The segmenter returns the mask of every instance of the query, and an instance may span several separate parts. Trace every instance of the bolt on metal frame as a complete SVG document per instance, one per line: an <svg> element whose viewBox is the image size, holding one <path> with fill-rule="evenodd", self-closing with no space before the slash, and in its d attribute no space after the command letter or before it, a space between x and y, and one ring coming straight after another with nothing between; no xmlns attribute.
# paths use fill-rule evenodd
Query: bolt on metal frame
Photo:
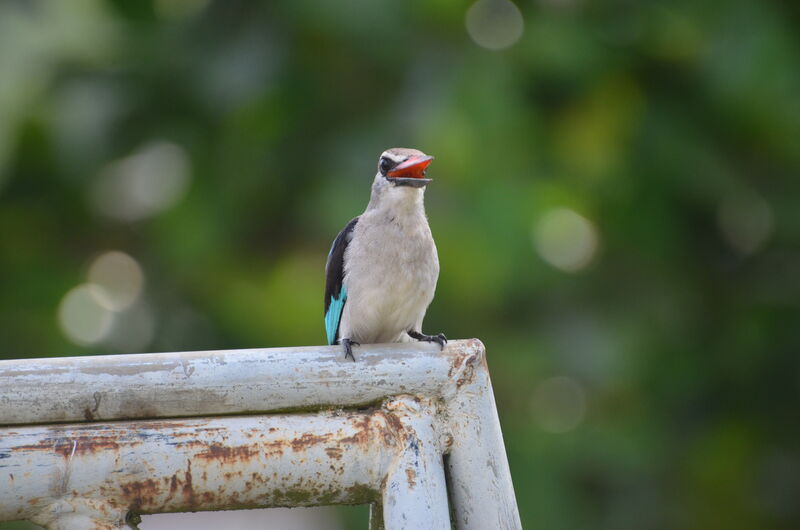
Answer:
<svg viewBox="0 0 800 530"><path fill-rule="evenodd" d="M168 512L371 503L371 529L517 529L521 527L482 342L475 340L452 341L441 353L437 346L409 343L359 347L358 363L344 359L338 346L166 353L0 361L0 520L28 519L51 530L114 529L134 526L138 515Z"/></svg>

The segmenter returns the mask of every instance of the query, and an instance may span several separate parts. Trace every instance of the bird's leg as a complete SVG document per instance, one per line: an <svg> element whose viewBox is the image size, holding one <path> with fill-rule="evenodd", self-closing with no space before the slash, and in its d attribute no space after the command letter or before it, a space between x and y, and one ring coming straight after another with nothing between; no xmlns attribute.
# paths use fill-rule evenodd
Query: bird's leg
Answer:
<svg viewBox="0 0 800 530"><path fill-rule="evenodd" d="M352 352L352 345L360 345L360 343L351 340L347 338L343 338L341 341L342 346L345 353L345 359L350 358L355 362L354 356Z"/></svg>
<svg viewBox="0 0 800 530"><path fill-rule="evenodd" d="M406 333L411 337L419 341L430 342L435 342L439 344L442 351L447 342L447 338L442 332L437 335L426 335L418 331L414 330L410 330Z"/></svg>

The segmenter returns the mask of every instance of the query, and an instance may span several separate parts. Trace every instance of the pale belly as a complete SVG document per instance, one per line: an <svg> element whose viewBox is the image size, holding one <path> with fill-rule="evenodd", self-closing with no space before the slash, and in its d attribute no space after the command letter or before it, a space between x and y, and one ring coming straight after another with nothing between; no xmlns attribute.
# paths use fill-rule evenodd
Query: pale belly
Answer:
<svg viewBox="0 0 800 530"><path fill-rule="evenodd" d="M438 257L427 224L424 230L414 234L394 232L390 230L382 231L380 238L363 238L370 243L361 245L355 240L347 250L360 255L347 268L345 280L348 294L342 317L340 336L364 344L402 341L407 339L406 332L413 329L419 331L426 311L433 298L439 271Z"/></svg>
<svg viewBox="0 0 800 530"><path fill-rule="evenodd" d="M409 274L406 278L377 282L359 286L352 295L348 293L347 308L351 340L365 343L396 342L404 339L406 332L420 326L426 310L432 299L435 286L424 278L414 278Z"/></svg>

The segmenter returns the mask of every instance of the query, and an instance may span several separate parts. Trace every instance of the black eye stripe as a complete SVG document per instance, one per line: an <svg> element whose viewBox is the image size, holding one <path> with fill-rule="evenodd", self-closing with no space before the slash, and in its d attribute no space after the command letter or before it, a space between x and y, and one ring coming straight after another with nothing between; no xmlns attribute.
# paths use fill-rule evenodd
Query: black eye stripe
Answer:
<svg viewBox="0 0 800 530"><path fill-rule="evenodd" d="M386 157L381 157L379 164L379 168L380 172L384 175L393 167L397 164L395 162Z"/></svg>

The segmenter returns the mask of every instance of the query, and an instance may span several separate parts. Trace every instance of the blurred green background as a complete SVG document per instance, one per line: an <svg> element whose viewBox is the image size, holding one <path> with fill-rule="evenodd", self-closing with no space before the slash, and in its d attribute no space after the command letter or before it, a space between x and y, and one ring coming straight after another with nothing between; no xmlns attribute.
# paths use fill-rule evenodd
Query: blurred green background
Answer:
<svg viewBox="0 0 800 530"><path fill-rule="evenodd" d="M325 339L322 317L323 268L330 243L342 226L365 208L378 156L388 146L415 147L435 156L425 200L443 271L424 328L456 338L480 337L487 349L523 524L528 529L787 529L800 527L800 179L800 3L753 0L682 2L547 0L412 1L381 1L1 0L0 5L0 344L4 358L321 344Z"/></svg>

